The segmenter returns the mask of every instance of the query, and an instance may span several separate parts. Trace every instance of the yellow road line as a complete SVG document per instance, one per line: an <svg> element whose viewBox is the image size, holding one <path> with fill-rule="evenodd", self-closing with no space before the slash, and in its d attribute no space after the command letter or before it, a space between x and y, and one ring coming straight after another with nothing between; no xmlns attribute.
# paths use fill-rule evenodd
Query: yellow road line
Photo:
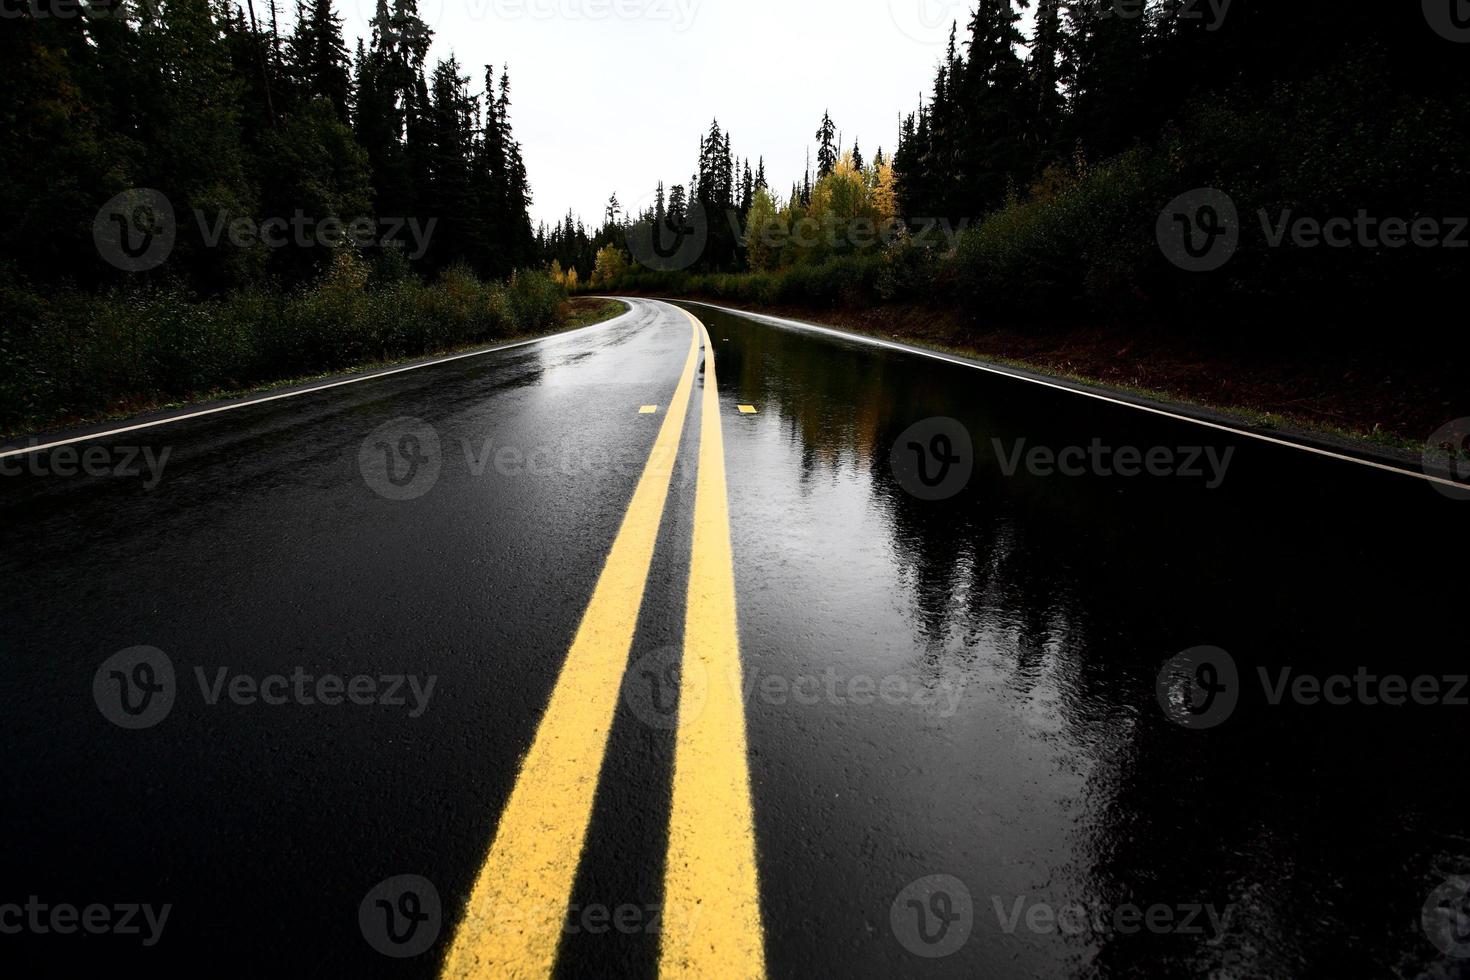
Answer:
<svg viewBox="0 0 1470 980"><path fill-rule="evenodd" d="M753 405L742 404L737 406L739 412L743 414L756 414L757 410Z"/></svg>
<svg viewBox="0 0 1470 980"><path fill-rule="evenodd" d="M594 802L594 797L668 493L697 365L699 330L693 332L685 366L621 527L612 546L505 810L444 964L443 978L542 977L551 975Z"/></svg>
<svg viewBox="0 0 1470 980"><path fill-rule="evenodd" d="M672 803L666 871L660 978L763 978L764 954L749 776L725 466L713 348L702 322L685 311L704 340L705 353L699 454ZM702 707L691 712L684 709L702 699Z"/></svg>

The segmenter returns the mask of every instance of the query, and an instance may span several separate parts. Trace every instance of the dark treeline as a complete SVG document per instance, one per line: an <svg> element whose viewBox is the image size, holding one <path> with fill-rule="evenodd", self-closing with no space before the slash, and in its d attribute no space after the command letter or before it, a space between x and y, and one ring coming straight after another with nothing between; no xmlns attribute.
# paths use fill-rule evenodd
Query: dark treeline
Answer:
<svg viewBox="0 0 1470 980"><path fill-rule="evenodd" d="M660 179L652 198L637 213L626 211L613 193L599 227L589 228L569 210L563 221L550 227L541 224L537 233L537 246L544 262L557 264L554 271L575 272L584 283L594 275L599 252L609 247L626 248L630 226L641 224L672 228L683 227L692 203L697 203L708 220L706 242L696 266L701 269L730 269L743 267L744 259L738 235L727 216L733 216L742 228L757 193L767 188L764 159L738 158L733 149L731 134L714 119L707 133L700 135L696 167L688 182L667 185Z"/></svg>
<svg viewBox="0 0 1470 980"><path fill-rule="evenodd" d="M31 283L67 282L86 289L153 279L209 296L259 285L287 286L316 277L342 248L317 236L324 220L367 221L373 232L360 257L380 276L431 275L460 264L485 278L500 278L536 259L527 210L530 194L519 147L510 128L510 77L487 66L475 79L452 57L427 67L432 31L419 17L415 0L379 0L368 38L349 50L331 0L299 0L288 24L273 0L163 0L152 3L45 4L37 12L6 20L0 43L8 90L0 114L0 155L7 179L0 186L0 272ZM127 276L109 267L93 243L93 221L105 201L130 187L160 190L175 211L178 239L167 262L151 273ZM299 218L300 228L276 234L277 248L231 230L232 221L254 228Z"/></svg>
<svg viewBox="0 0 1470 980"><path fill-rule="evenodd" d="M829 113L824 113L816 133L815 169L810 151L802 179L791 184L789 193L778 197L768 180L764 157L741 157L733 150L732 135L715 120L700 138L696 166L687 183L667 184L660 179L651 198L638 211L624 210L614 193L599 226L591 229L570 212L558 225L538 229L538 243L544 261L556 264L552 272L575 273L577 281L608 277L609 267L640 260L655 228L669 241L698 223L699 253L689 264L675 263L696 272L735 271L777 263L777 254L751 256L746 234L753 216L757 227L777 222L790 226L810 217L813 222L847 220L863 215L876 223L895 215L877 202L888 190L879 187L892 176L880 148L869 162L856 139L847 147ZM831 250L815 247L783 252L788 262L827 257ZM646 245L616 259L609 251L624 249L638 240Z"/></svg>
<svg viewBox="0 0 1470 980"><path fill-rule="evenodd" d="M331 0L300 0L288 19L270 0L149 0L136 6L58 3L3 19L0 52L8 86L0 110L0 356L0 430L17 431L445 350L552 327L561 315L565 292L537 270L526 170L510 125L510 78L487 67L474 83L454 58L426 65L432 35L412 0L379 0L370 35L349 50Z"/></svg>
<svg viewBox="0 0 1470 980"><path fill-rule="evenodd" d="M1382 318L1410 303L1451 302L1458 294L1466 263L1466 244L1386 244L1380 229L1429 221L1445 234L1470 212L1470 98L1464 84L1470 51L1438 31L1421 4L1347 4L1326 0L1237 0L1221 6L1193 0L1040 0L1029 37L1018 31L1018 2L986 0L951 45L924 106L904 123L896 163L900 209L906 214L981 220L961 241L951 270L961 302L991 312L1062 317L1154 315L1217 330L1266 332L1273 338L1387 341ZM1158 247L1155 225L1177 196L1205 187L1226 193L1239 214L1239 245L1226 265L1206 273L1176 268ZM1300 219L1355 224L1349 241L1337 246L1280 234ZM1399 338L1413 344L1444 332L1433 322Z"/></svg>
<svg viewBox="0 0 1470 980"><path fill-rule="evenodd" d="M861 305L897 299L942 303L978 318L1070 323L1091 319L1157 323L1234 338L1251 332L1282 340L1419 344L1446 339L1442 322L1432 317L1390 332L1406 303L1455 305L1470 251L1470 90L1470 45L1457 43L1455 22L1423 4L1354 4L1325 0L980 0L969 19L956 24L932 85L900 127L898 148L887 165L844 150L828 117L817 132L817 168L771 209L758 200L738 215L744 229L887 222L912 230L934 220L954 235L878 237L796 249L747 235L733 255L722 241L691 269L702 287L759 302ZM1188 229L1190 247L1210 247L1233 211L1235 239L1204 272L1179 260L1160 228ZM621 278L627 288L671 293L681 288L677 274L635 269ZM584 248L574 259L584 279L591 253ZM617 240L605 227L590 252ZM718 274L751 273L748 282ZM729 226L712 220L712 237Z"/></svg>
<svg viewBox="0 0 1470 980"><path fill-rule="evenodd" d="M1036 0L1030 36L1020 30L1021 11L1032 8L1031 0L982 0L967 25L957 25L926 104L904 121L897 158L901 206L906 214L978 218L1025 194L1049 167L1107 159L1216 112L1241 115L1274 99L1288 100L1276 107L1284 124L1327 126L1346 110L1360 115L1361 126L1377 128L1399 120L1406 103L1429 107L1463 103L1465 57L1428 27L1418 4L1349 4L1326 0L1234 0L1219 7L1199 0Z"/></svg>

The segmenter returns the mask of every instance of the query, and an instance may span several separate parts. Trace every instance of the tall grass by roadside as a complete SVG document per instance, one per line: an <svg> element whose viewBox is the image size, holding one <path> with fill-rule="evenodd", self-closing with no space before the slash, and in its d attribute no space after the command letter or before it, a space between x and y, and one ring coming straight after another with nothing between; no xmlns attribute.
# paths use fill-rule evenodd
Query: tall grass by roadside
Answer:
<svg viewBox="0 0 1470 980"><path fill-rule="evenodd" d="M99 295L70 290L42 292L0 275L0 358L7 368L0 377L0 431L24 431L63 421L341 370L364 364L418 356L552 328L566 292L542 272L519 272L506 283L482 282L463 269L451 269L430 285L410 276L379 279L367 267L344 254L320 282L286 295L259 290L233 293L219 299L199 300L178 289L153 287L112 291Z"/></svg>

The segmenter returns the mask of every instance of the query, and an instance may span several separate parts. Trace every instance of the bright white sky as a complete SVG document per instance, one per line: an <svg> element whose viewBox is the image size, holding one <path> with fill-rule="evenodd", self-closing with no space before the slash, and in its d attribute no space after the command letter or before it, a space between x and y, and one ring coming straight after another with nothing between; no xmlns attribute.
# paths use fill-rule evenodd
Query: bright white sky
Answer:
<svg viewBox="0 0 1470 980"><path fill-rule="evenodd" d="M855 134L867 158L880 146L891 156L902 113L912 112L929 88L953 19L967 20L966 0L419 0L421 17L436 31L431 61L455 53L478 92L486 63L511 67L514 130L523 147L534 195L532 222L557 220L570 208L592 225L600 224L608 196L615 191L626 209L651 198L656 180L686 184L697 163L698 139L715 116L732 134L736 157L765 155L770 183L783 193L799 175L824 109L829 109L849 148ZM337 0L350 50L358 36L366 38L375 0Z"/></svg>

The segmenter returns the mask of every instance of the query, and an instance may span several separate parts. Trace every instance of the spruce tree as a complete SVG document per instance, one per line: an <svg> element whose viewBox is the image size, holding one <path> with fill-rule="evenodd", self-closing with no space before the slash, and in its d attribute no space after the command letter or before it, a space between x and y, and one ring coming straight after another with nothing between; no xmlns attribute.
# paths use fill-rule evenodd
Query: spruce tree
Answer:
<svg viewBox="0 0 1470 980"><path fill-rule="evenodd" d="M329 99L342 122L348 121L349 95L350 90L347 51L342 32L342 20L333 11L332 0L311 0L309 8L309 56L306 66L306 82L310 96Z"/></svg>
<svg viewBox="0 0 1470 980"><path fill-rule="evenodd" d="M835 127L829 113L824 111L823 119L816 133L816 138L818 143L817 156L817 175L818 179L825 177L832 173L837 161L837 152L835 143L836 133Z"/></svg>

